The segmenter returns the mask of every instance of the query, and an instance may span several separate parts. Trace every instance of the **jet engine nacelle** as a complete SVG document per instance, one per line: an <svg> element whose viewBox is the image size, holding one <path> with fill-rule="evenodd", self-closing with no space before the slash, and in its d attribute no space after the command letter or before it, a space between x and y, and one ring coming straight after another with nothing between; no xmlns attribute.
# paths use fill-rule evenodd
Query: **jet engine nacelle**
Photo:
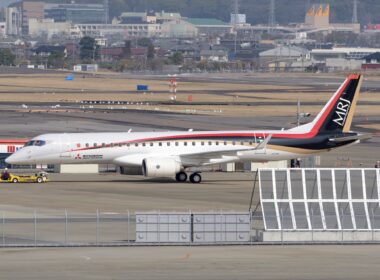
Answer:
<svg viewBox="0 0 380 280"><path fill-rule="evenodd" d="M144 176L147 177L172 177L176 175L177 173L181 171L181 166L178 162L171 158L147 158L143 160L142 167L142 171Z"/></svg>

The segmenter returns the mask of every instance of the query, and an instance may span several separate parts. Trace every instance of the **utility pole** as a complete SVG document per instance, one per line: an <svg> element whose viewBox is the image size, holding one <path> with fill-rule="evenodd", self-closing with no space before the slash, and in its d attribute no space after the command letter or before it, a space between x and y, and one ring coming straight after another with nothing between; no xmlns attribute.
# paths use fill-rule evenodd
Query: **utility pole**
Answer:
<svg viewBox="0 0 380 280"><path fill-rule="evenodd" d="M92 59L94 64L95 64L95 59L96 45L97 47L96 42L94 42L93 49L93 55Z"/></svg>
<svg viewBox="0 0 380 280"><path fill-rule="evenodd" d="M104 18L105 24L107 24L109 23L109 0L104 0L104 6L105 20Z"/></svg>
<svg viewBox="0 0 380 280"><path fill-rule="evenodd" d="M273 29L275 25L275 0L270 0L269 14L268 23L268 30L270 33Z"/></svg>
<svg viewBox="0 0 380 280"><path fill-rule="evenodd" d="M301 121L303 118L310 117L311 115L310 113L306 112L301 112L301 104L300 99L297 99L297 127L301 125Z"/></svg>
<svg viewBox="0 0 380 280"><path fill-rule="evenodd" d="M358 22L357 6L358 4L357 0L353 0L353 11L352 22L353 24L357 24Z"/></svg>
<svg viewBox="0 0 380 280"><path fill-rule="evenodd" d="M300 99L298 99L297 102L297 127L300 126Z"/></svg>
<svg viewBox="0 0 380 280"><path fill-rule="evenodd" d="M235 34L234 47L234 53L236 57L237 47L237 27L238 23L239 5L239 0L233 0L234 8L234 13L233 22Z"/></svg>

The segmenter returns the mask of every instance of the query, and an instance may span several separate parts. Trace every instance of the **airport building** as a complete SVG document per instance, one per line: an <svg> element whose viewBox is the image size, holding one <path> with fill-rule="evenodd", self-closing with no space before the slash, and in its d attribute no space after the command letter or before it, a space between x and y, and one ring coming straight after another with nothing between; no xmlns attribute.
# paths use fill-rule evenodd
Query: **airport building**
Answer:
<svg viewBox="0 0 380 280"><path fill-rule="evenodd" d="M305 25L310 27L314 29L324 31L324 30L333 31L351 32L360 33L360 23L330 23L330 4L315 4L310 7L306 13L305 18Z"/></svg>
<svg viewBox="0 0 380 280"><path fill-rule="evenodd" d="M294 62L299 62L301 63L310 60L310 54L307 49L295 46L287 46L281 45L277 47L269 50L267 50L259 53L259 58L261 67L266 67L270 69L283 69L291 67Z"/></svg>
<svg viewBox="0 0 380 280"><path fill-rule="evenodd" d="M5 38L7 36L6 31L6 22L4 21L0 21L0 38Z"/></svg>
<svg viewBox="0 0 380 280"><path fill-rule="evenodd" d="M36 37L45 36L49 39L53 37L54 36L65 35L69 35L70 33L71 23L69 22L56 22L52 19L41 19L31 18L33 19L29 19L29 35L32 37Z"/></svg>
<svg viewBox="0 0 380 280"><path fill-rule="evenodd" d="M201 50L200 53L200 59L205 61L220 62L228 62L228 51L224 50Z"/></svg>
<svg viewBox="0 0 380 280"><path fill-rule="evenodd" d="M20 8L16 7L10 7L5 9L6 27L6 34L12 36L16 36L21 34L22 28L21 30L22 24L22 14Z"/></svg>
<svg viewBox="0 0 380 280"><path fill-rule="evenodd" d="M103 4L77 4L73 1L72 3L66 4L57 4L53 3L45 4L44 9L44 17L52 19L56 22L71 22L75 24L82 24L93 23L102 24L106 23L108 17L106 13L107 10Z"/></svg>
<svg viewBox="0 0 380 280"><path fill-rule="evenodd" d="M120 34L124 35L124 37L128 38L157 37L161 36L161 24L149 24L143 23L141 24L77 24L75 25L78 29L82 37L83 36L90 36L94 37L110 35L115 34Z"/></svg>
<svg viewBox="0 0 380 280"><path fill-rule="evenodd" d="M328 28L330 24L329 22L330 10L330 6L327 4L316 4L311 6L309 10L307 12L305 18L305 24L309 25L315 28Z"/></svg>
<svg viewBox="0 0 380 280"><path fill-rule="evenodd" d="M27 140L25 139L1 139L0 142L0 169L7 167L7 164L5 163L5 159L10 155L15 152L19 149L23 147Z"/></svg>
<svg viewBox="0 0 380 280"><path fill-rule="evenodd" d="M278 47L259 53L260 62L260 66L270 69L281 70L293 70L291 71L304 70L308 67L315 67L320 70L330 71L333 70L357 70L361 69L363 63L372 63L369 61L365 62L366 58L371 55L380 52L380 48L346 48L340 47L328 49L315 49L309 50L295 46L288 46L280 45Z"/></svg>
<svg viewBox="0 0 380 280"><path fill-rule="evenodd" d="M198 36L198 28L194 25L184 20L178 19L174 20L168 21L162 23L161 28L162 32L161 33L162 37L173 38L194 38Z"/></svg>
<svg viewBox="0 0 380 280"><path fill-rule="evenodd" d="M315 61L324 61L329 58L339 58L352 59L356 59L360 60L369 55L380 51L380 48L353 48L335 47L337 48L327 49L315 49L311 50L310 55L311 55L311 59Z"/></svg>
<svg viewBox="0 0 380 280"><path fill-rule="evenodd" d="M118 20L118 23L127 24L149 23L153 24L158 23L162 23L169 22L175 20L181 20L182 18L181 14L177 13L170 13L163 11L155 13L156 12L126 12L122 13Z"/></svg>
<svg viewBox="0 0 380 280"><path fill-rule="evenodd" d="M21 1L23 2L18 2L9 6L10 12L7 16L11 16L10 21L14 24L11 24L15 27L21 26L21 30L22 34L29 34L29 19L33 18L41 20L44 18L44 2L37 2ZM15 35L21 35L16 33ZM13 31L13 35L14 33L16 31Z"/></svg>
<svg viewBox="0 0 380 280"><path fill-rule="evenodd" d="M107 10L103 4L81 4L71 3L65 4L51 3L47 3L40 1L22 1L10 5L5 11L7 27L7 34L9 35L18 36L22 34L27 35L34 35L38 33L44 32L48 29L54 29L50 33L55 34L60 33L55 31L64 29L68 23L79 24L93 23L96 24L104 24L108 19ZM32 25L32 30L29 30L30 22Z"/></svg>
<svg viewBox="0 0 380 280"><path fill-rule="evenodd" d="M125 22L114 24L78 24L74 25L79 31L82 36L104 36L112 34L122 34L126 38L160 37L167 38L195 38L199 33L199 28L184 20L178 19L176 20L166 21L162 23L148 23L144 22L140 23L123 23Z"/></svg>
<svg viewBox="0 0 380 280"><path fill-rule="evenodd" d="M313 65L319 65L327 68L333 70L357 70L361 69L364 58L368 56L377 52L380 52L380 48L334 48L330 49L315 49L311 50L310 55L311 61Z"/></svg>
<svg viewBox="0 0 380 280"><path fill-rule="evenodd" d="M203 35L210 36L219 36L227 34L231 34L233 30L233 26L229 23L224 22L220 20L211 18L187 18L186 21L198 28L198 32Z"/></svg>
<svg viewBox="0 0 380 280"><path fill-rule="evenodd" d="M4 9L0 8L0 38L5 38L7 36L6 31L6 14L5 16L6 9Z"/></svg>
<svg viewBox="0 0 380 280"><path fill-rule="evenodd" d="M380 24L368 24L364 26L364 32L373 33L375 33L380 32Z"/></svg>
<svg viewBox="0 0 380 280"><path fill-rule="evenodd" d="M363 58L363 62L362 67L363 70L371 70L380 69L380 52L376 52Z"/></svg>

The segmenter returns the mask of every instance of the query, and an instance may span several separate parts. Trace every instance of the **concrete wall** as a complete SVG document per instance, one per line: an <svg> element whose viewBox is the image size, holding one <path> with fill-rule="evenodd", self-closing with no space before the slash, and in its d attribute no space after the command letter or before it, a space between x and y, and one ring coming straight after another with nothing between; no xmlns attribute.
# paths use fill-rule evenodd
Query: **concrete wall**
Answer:
<svg viewBox="0 0 380 280"><path fill-rule="evenodd" d="M361 69L362 63L362 61L360 60L356 60L350 59L352 60L347 59L333 58L330 58L326 59L326 67L329 68L333 68L339 70L357 70Z"/></svg>
<svg viewBox="0 0 380 280"><path fill-rule="evenodd" d="M279 161L261 162L257 162L235 163L231 163L223 164L222 166L222 170L226 172L245 171L255 171L259 168L287 168L288 166L288 162L289 161L285 160L283 161Z"/></svg>
<svg viewBox="0 0 380 280"><path fill-rule="evenodd" d="M286 231L282 232L278 231L267 231L263 232L261 241L266 242L359 242L380 241L380 231L300 231L296 232L290 231Z"/></svg>
<svg viewBox="0 0 380 280"><path fill-rule="evenodd" d="M282 160L284 161L279 161L261 162L252 162L251 165L251 169L252 171L256 171L259 168L287 168L288 166L288 161L286 160Z"/></svg>
<svg viewBox="0 0 380 280"><path fill-rule="evenodd" d="M54 170L54 172L59 173L74 173L78 174L83 173L98 173L99 171L99 165L97 164L65 164L61 165L55 165Z"/></svg>

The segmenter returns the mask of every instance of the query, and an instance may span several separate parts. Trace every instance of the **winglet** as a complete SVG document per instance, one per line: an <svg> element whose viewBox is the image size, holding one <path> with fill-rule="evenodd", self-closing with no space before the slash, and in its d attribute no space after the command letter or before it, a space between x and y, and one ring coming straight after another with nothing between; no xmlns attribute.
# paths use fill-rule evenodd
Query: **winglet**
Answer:
<svg viewBox="0 0 380 280"><path fill-rule="evenodd" d="M255 150L259 150L264 149L271 139L272 138L272 134L269 135L260 143L253 149Z"/></svg>

